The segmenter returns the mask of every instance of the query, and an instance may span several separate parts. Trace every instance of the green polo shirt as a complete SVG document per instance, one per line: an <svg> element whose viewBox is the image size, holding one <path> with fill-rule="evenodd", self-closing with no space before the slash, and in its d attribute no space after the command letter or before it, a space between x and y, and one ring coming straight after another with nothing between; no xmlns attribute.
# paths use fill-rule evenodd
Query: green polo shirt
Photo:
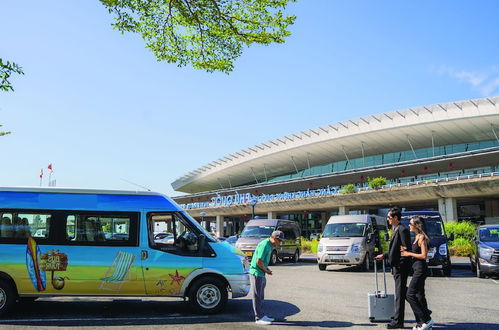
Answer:
<svg viewBox="0 0 499 330"><path fill-rule="evenodd" d="M252 274L256 276L265 277L265 273L261 270L257 263L257 259L261 259L265 267L268 267L272 251L272 245L269 238L267 238L259 243L256 248L252 258L250 270L250 274Z"/></svg>

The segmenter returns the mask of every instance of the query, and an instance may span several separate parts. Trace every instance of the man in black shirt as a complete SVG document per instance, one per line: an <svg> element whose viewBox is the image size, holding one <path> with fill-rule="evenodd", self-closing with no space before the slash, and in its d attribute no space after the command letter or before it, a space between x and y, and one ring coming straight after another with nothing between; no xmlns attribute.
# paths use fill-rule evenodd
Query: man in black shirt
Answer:
<svg viewBox="0 0 499 330"><path fill-rule="evenodd" d="M393 321L386 325L388 329L404 328L404 321L405 303L407 288L407 280L410 270L411 265L410 258L401 256L401 249L402 245L407 250L411 250L410 234L408 229L401 224L401 211L396 207L392 207L389 212L387 218L392 228L392 236L390 241L389 250L387 253L377 255L375 260L387 259L388 263L391 267L392 273L395 283L395 312Z"/></svg>

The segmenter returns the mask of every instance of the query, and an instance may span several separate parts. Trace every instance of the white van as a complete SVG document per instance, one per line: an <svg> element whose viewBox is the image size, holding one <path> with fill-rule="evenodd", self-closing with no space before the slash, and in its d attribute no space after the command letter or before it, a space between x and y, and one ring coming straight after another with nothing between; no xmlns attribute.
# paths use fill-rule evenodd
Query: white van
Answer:
<svg viewBox="0 0 499 330"><path fill-rule="evenodd" d="M375 215L361 214L363 215L347 215L331 216L324 230L318 246L317 261L320 270L325 270L328 265L356 265L361 267L366 271L370 270L373 258L377 254L382 253L384 237L387 230L385 218Z"/></svg>

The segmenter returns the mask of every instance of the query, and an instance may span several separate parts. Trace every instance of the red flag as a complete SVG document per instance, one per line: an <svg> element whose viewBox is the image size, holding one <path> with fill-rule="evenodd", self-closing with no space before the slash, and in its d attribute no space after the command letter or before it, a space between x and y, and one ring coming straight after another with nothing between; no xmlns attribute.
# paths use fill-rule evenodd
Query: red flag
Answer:
<svg viewBox="0 0 499 330"><path fill-rule="evenodd" d="M52 173L53 172L52 165L53 164L49 164L47 167L50 172Z"/></svg>
<svg viewBox="0 0 499 330"><path fill-rule="evenodd" d="M40 176L39 174L40 179L43 178L43 167L40 172Z"/></svg>

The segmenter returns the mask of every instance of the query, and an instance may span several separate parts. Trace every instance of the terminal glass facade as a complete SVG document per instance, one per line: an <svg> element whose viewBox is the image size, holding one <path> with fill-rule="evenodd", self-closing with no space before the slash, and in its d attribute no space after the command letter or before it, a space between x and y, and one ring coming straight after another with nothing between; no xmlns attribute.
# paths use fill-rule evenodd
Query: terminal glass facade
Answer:
<svg viewBox="0 0 499 330"><path fill-rule="evenodd" d="M499 147L499 142L496 140L484 141L449 145L411 150L407 150L393 153L389 153L358 158L334 162L305 169L295 173L287 174L278 176L261 181L260 183L285 181L285 180L294 179L323 174L336 173L357 169L365 168L382 165L395 164L408 161L426 159L428 158L461 153L477 150L482 150L497 147Z"/></svg>

